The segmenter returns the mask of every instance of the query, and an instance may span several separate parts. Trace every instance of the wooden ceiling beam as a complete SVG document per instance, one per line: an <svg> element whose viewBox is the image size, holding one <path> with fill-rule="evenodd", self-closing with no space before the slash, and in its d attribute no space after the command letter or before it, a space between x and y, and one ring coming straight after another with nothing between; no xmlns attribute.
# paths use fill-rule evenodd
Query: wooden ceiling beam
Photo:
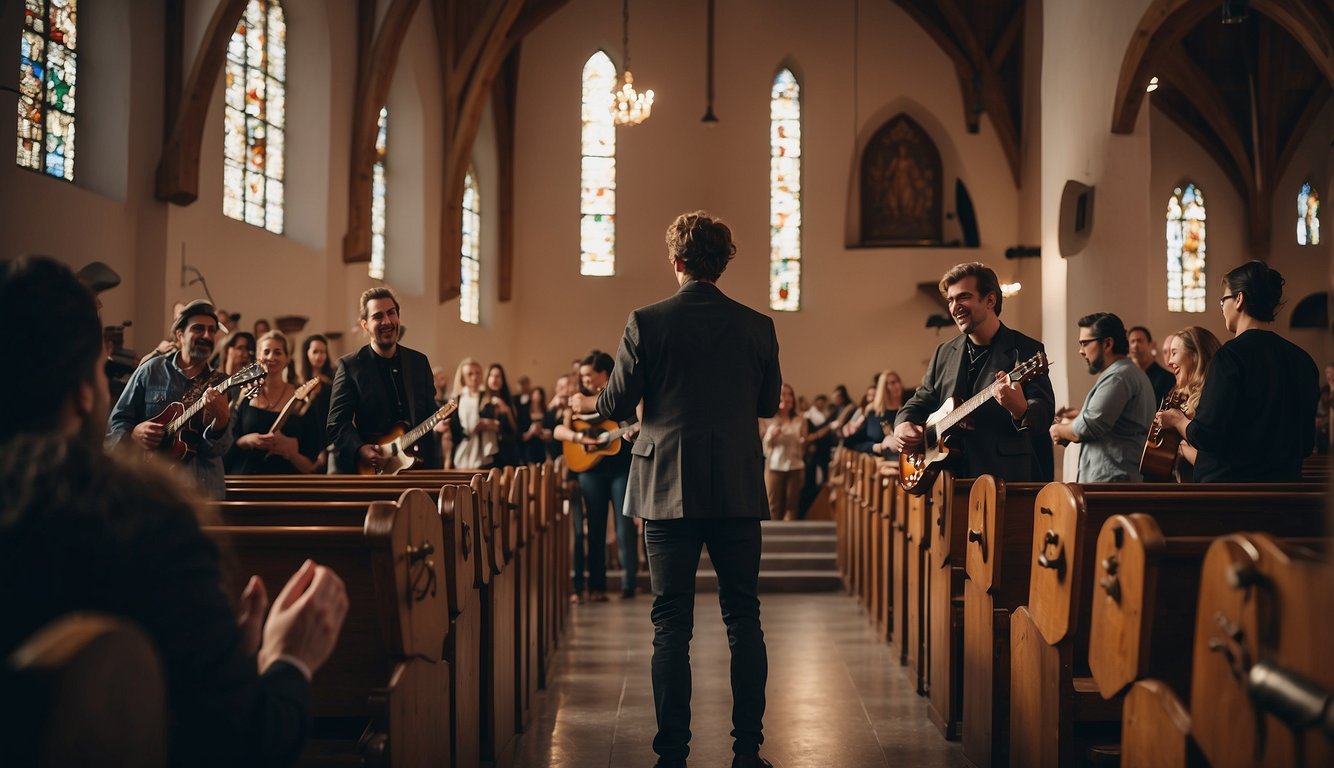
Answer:
<svg viewBox="0 0 1334 768"><path fill-rule="evenodd" d="M1327 2L1320 0L1251 0L1251 9L1272 19L1299 43L1309 56L1328 84L1334 87L1334 11Z"/></svg>
<svg viewBox="0 0 1334 768"><path fill-rule="evenodd" d="M1173 49L1185 34L1209 14L1217 11L1217 0L1154 0L1146 10L1131 37L1124 54L1115 93L1111 129L1113 133L1124 134L1132 133L1145 97L1149 80L1158 64L1155 60L1156 52Z"/></svg>
<svg viewBox="0 0 1334 768"><path fill-rule="evenodd" d="M385 106L404 38L421 0L392 0L378 31L374 32L369 51L360 64L354 109L350 151L347 229L343 239L343 259L345 263L367 262L371 259L373 170L377 157L376 148L380 110ZM360 14L359 22L371 26L375 23L373 15ZM369 33L365 28L359 28L357 36L361 39Z"/></svg>
<svg viewBox="0 0 1334 768"><path fill-rule="evenodd" d="M1026 12L1026 6L1021 3L1012 12L996 45L989 55L989 65L993 70L998 71L1013 49L1023 30Z"/></svg>
<svg viewBox="0 0 1334 768"><path fill-rule="evenodd" d="M1334 91L1328 83L1322 81L1311 94L1301 114L1294 123L1290 132L1278 142L1281 148L1273 165L1273 177L1275 185L1282 178L1292 161L1298 146Z"/></svg>
<svg viewBox="0 0 1334 768"><path fill-rule="evenodd" d="M1162 53L1159 58L1165 72L1171 73L1168 85L1191 105L1200 115L1215 135L1224 153L1213 158L1225 170L1231 168L1243 184L1237 188L1245 201L1252 200L1256 189L1253 162L1240 129L1207 73L1178 47Z"/></svg>

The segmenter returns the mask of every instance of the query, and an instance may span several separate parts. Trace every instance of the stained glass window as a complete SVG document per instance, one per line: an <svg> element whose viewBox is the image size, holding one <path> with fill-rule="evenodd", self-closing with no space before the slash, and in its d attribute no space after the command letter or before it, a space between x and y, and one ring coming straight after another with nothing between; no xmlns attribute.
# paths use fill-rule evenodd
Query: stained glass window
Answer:
<svg viewBox="0 0 1334 768"><path fill-rule="evenodd" d="M1318 245L1320 241L1320 230L1319 211L1320 203L1318 193L1308 181L1302 185L1297 198L1297 244L1302 245Z"/></svg>
<svg viewBox="0 0 1334 768"><path fill-rule="evenodd" d="M599 50L587 62L583 70L582 109L581 216L581 274L601 276L615 275L615 161L616 136L611 107L617 76L617 70L605 52Z"/></svg>
<svg viewBox="0 0 1334 768"><path fill-rule="evenodd" d="M1187 184L1184 189L1177 188L1169 201L1166 219L1167 271L1167 295L1169 312L1205 312L1206 227L1206 211L1202 193L1194 184Z"/></svg>
<svg viewBox="0 0 1334 768"><path fill-rule="evenodd" d="M385 163L387 147L387 107L382 107L379 113L375 160L373 167L371 221L372 226L371 247L371 258L368 272L371 278L384 280L385 272L386 193L386 178Z"/></svg>
<svg viewBox="0 0 1334 768"><path fill-rule="evenodd" d="M474 170L470 168L465 175L462 215L460 306L460 319L467 323L476 324L480 322L480 199Z"/></svg>
<svg viewBox="0 0 1334 768"><path fill-rule="evenodd" d="M20 43L19 97L17 107L17 165L70 181L74 180L75 138L75 106L77 71L77 0L25 0L25 17Z"/></svg>
<svg viewBox="0 0 1334 768"><path fill-rule="evenodd" d="M284 220L285 94L285 16L279 0L249 0L243 16L229 42L225 75L224 195L223 202L225 215L281 234Z"/></svg>
<svg viewBox="0 0 1334 768"><path fill-rule="evenodd" d="M770 308L779 311L797 311L800 307L801 211L801 123L800 86L792 72L784 67L777 75L771 87L770 132L771 156L770 179Z"/></svg>

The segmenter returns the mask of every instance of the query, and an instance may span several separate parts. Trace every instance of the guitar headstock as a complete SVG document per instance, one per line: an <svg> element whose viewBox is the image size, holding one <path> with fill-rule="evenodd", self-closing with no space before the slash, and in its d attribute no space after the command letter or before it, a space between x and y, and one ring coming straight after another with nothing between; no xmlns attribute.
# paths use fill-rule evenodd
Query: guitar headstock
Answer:
<svg viewBox="0 0 1334 768"><path fill-rule="evenodd" d="M301 401L305 401L317 393L322 385L321 381L317 376L298 387L294 395L294 398Z"/></svg>
<svg viewBox="0 0 1334 768"><path fill-rule="evenodd" d="M267 376L267 371L258 363L251 363L227 379L220 388L226 390L237 386L243 386L252 382L262 380Z"/></svg>
<svg viewBox="0 0 1334 768"><path fill-rule="evenodd" d="M1016 366L1008 375L1009 381L1015 384L1022 384L1042 375L1046 375L1049 371L1049 361L1044 352L1040 351L1032 357Z"/></svg>

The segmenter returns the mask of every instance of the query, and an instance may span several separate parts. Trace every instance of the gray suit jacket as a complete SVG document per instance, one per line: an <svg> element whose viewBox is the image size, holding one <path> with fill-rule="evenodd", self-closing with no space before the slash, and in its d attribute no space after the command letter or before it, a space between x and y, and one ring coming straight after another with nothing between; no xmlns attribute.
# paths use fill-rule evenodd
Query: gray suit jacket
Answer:
<svg viewBox="0 0 1334 768"><path fill-rule="evenodd" d="M608 385L596 403L602 417L621 420L631 417L642 398L644 409L641 432L633 447L625 514L646 519L706 518L768 518L758 418L771 416L777 411L781 382L776 335L772 319L728 298L714 284L690 280L670 299L631 312Z"/></svg>

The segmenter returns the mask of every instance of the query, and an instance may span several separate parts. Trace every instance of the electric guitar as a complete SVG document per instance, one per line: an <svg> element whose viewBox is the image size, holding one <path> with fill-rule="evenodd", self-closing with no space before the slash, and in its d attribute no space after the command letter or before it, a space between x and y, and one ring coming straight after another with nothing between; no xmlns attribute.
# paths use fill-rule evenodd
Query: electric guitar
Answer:
<svg viewBox="0 0 1334 768"><path fill-rule="evenodd" d="M1175 479L1173 473L1179 448L1183 439L1177 430L1164 428L1159 419L1155 418L1149 429L1139 466L1145 482L1171 482ZM1158 413L1171 409L1182 411L1186 400L1184 394L1175 390L1166 395Z"/></svg>
<svg viewBox="0 0 1334 768"><path fill-rule="evenodd" d="M202 392L189 406L178 401L167 405L160 413L149 420L164 427L163 441L155 452L164 452L176 461L185 461L196 453L203 426L194 420L204 406L206 401ZM232 387L242 386L263 380L267 373L258 363L252 363L210 389L223 394Z"/></svg>
<svg viewBox="0 0 1334 768"><path fill-rule="evenodd" d="M948 398L939 409L929 416L923 430L921 453L902 453L899 460L900 470L899 484L906 491L914 495L924 495L929 491L937 474L954 451L947 445L951 430L984 404L993 399L1000 385L1022 384L1048 372L1049 364L1044 352L1039 352L1007 374L1006 378L995 382L957 406L953 397Z"/></svg>
<svg viewBox="0 0 1334 768"><path fill-rule="evenodd" d="M638 423L622 428L614 420L605 420L594 422L574 418L568 426L582 437L601 439L598 445L586 445L578 441L564 441L562 448L564 457L570 470L576 473L583 473L598 465L604 457L618 454L622 446L621 438L638 432L640 427Z"/></svg>
<svg viewBox="0 0 1334 768"><path fill-rule="evenodd" d="M409 448L434 429L439 422L449 417L457 408L457 400L451 400L410 431L406 431L406 424L398 424L389 432L375 441L384 460L378 469L358 457L358 470L360 475L395 475L404 470L409 469L417 462L417 458L407 453Z"/></svg>

